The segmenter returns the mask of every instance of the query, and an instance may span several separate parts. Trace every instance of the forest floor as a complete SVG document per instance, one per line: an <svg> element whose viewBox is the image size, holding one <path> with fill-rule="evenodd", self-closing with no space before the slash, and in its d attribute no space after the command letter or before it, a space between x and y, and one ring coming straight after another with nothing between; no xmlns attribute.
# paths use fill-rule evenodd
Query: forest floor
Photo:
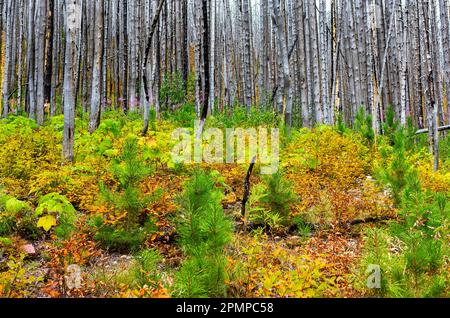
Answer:
<svg viewBox="0 0 450 318"><path fill-rule="evenodd" d="M139 136L141 122L138 116L107 113L97 131L92 135L87 132L87 120L77 120L75 146L76 158L73 164L61 164L62 117L51 118L42 128L25 118L11 117L0 123L0 182L3 188L0 203L0 297L168 297L177 295L177 273L187 257L180 246L177 219L180 207L177 198L184 190L196 166L174 164L170 155L174 142L170 141L172 131L179 127L190 127L191 119L176 115L159 121L147 137L138 137L139 157L150 171L138 184L141 196L153 198L143 208L143 215L152 219L154 228L145 235L140 249L158 251L151 267L139 267L141 254L102 244L93 225L93 216L100 216L106 225L117 226L127 217L123 210L105 202L100 188L104 185L117 191L119 182L114 167L123 150L124 140L131 135ZM216 186L223 194L221 201L225 215L233 221L234 234L225 249L224 283L227 297L358 297L383 295L366 288L366 261L370 261L367 250L371 229L385 229L402 221L401 209L394 201L393 189L376 176L394 161L390 143L383 137L376 143L369 143L360 133L347 129L340 131L334 127L320 126L314 129L295 129L281 139L280 166L284 180L281 189L288 185L291 192L287 221L283 222L275 217L263 202L265 177L260 174L258 165L250 180L251 194L246 217L241 216L241 201L244 194L244 179L249 165L241 164L201 164L200 168L216 176ZM443 141L442 162L440 172L432 172L432 159L425 147L408 152L405 158L418 174L422 188L433 194L443 193L448 199L450 184L448 138ZM447 284L441 295L448 296L448 279L450 271L447 252L449 237L447 227L443 236L443 262L432 272ZM259 118L234 119L236 125L275 125L270 116ZM407 242L391 238L386 246L386 253L398 256ZM76 215L66 232L64 214L69 205L73 207ZM55 193L62 196L48 204L43 199ZM212 118L208 124L212 127L223 122L223 118ZM448 226L448 204L444 220ZM391 151L389 160L382 154ZM60 214L53 218L52 209Z"/></svg>

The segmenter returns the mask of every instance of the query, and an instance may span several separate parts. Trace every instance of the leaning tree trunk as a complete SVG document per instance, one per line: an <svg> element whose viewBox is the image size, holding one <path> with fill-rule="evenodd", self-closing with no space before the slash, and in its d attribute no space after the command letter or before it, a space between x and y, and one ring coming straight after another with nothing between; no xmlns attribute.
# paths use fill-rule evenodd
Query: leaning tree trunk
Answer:
<svg viewBox="0 0 450 318"><path fill-rule="evenodd" d="M144 126L141 134L144 136L146 135L149 127L150 112L149 108L150 104L150 96L149 92L151 91L151 87L149 87L147 77L147 67L154 35L156 28L157 28L161 11L166 0L160 0L158 8L152 23L150 32L146 47L144 59L142 67L143 71L143 84L145 92L146 102L144 105ZM159 67L157 67L155 71L159 72ZM156 97L159 101L159 92ZM159 35L159 31L157 31Z"/></svg>
<svg viewBox="0 0 450 318"><path fill-rule="evenodd" d="M389 24L389 28L387 36L385 51L382 60L381 73L378 86L378 91L374 105L373 116L374 114L373 125L375 136L378 132L378 126L379 115L378 117L379 105L380 101L383 91L384 77L386 68L387 58L389 47L390 40L393 28L394 20L394 15L392 15ZM394 0L393 7L394 9L395 7L396 0Z"/></svg>

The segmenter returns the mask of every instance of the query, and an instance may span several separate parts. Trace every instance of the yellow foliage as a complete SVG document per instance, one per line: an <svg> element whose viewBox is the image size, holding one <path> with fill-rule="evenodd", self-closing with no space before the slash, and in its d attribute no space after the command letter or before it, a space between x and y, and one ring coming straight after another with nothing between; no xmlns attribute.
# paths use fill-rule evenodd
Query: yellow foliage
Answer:
<svg viewBox="0 0 450 318"><path fill-rule="evenodd" d="M76 167L68 165L70 166L59 167L52 170L44 170L34 175L30 184L30 194L40 196L55 192L67 197L72 204L78 209L83 211L94 212L96 207L94 205L98 197L98 183L101 179L105 182L111 182L111 177L109 174L105 173L100 176L94 173L88 173L75 169Z"/></svg>
<svg viewBox="0 0 450 318"><path fill-rule="evenodd" d="M375 215L393 214L390 200L382 193L382 189L376 186L372 180L367 179L367 175L370 174L372 164L371 151L360 139L356 134L342 135L328 127L320 127L314 130L303 129L298 133L294 134L293 138L282 154L282 165L286 172L286 177L293 182L295 192L300 198L299 202L294 205L292 213L304 215L309 221L329 223L352 220L351 219ZM374 157L377 152L372 151Z"/></svg>
<svg viewBox="0 0 450 318"><path fill-rule="evenodd" d="M61 141L51 128L41 129L32 129L29 124L25 119L20 119L18 124L5 125L1 127L0 133L3 134L0 138L0 159L2 163L0 167L0 181L17 196L27 196L29 189L29 181L36 173L45 169L50 169L60 164L60 157Z"/></svg>
<svg viewBox="0 0 450 318"><path fill-rule="evenodd" d="M290 173L305 175L312 181L318 182L324 185L332 184L347 189L355 185L358 179L363 176L369 171L371 166L369 154L369 149L355 138L351 138L340 134L327 127L319 130L303 130L294 137L292 141L284 151L282 155L283 161L282 166Z"/></svg>
<svg viewBox="0 0 450 318"><path fill-rule="evenodd" d="M435 192L450 192L450 172L440 171L434 173L433 168L430 164L426 165L422 165L418 166L419 177L423 188Z"/></svg>
<svg viewBox="0 0 450 318"><path fill-rule="evenodd" d="M230 278L227 283L231 291L238 297L285 297L306 298L336 296L338 292L336 281L338 277L324 259L310 256L308 252L298 247L286 247L283 242L272 242L263 237L241 237L236 238L234 249L238 250L235 255L231 255L228 259Z"/></svg>
<svg viewBox="0 0 450 318"><path fill-rule="evenodd" d="M0 298L24 298L30 296L30 287L35 286L42 281L43 281L43 277L36 277L28 274L25 265L26 265L24 260L26 256L25 254L21 254L17 257L10 255L6 265L6 269L0 272Z"/></svg>

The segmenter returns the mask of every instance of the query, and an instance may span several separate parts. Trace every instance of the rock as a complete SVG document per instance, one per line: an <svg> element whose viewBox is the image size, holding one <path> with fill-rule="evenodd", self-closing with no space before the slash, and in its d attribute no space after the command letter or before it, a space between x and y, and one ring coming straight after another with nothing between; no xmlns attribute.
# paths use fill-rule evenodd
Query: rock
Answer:
<svg viewBox="0 0 450 318"><path fill-rule="evenodd" d="M66 273L65 277L64 275L66 285L69 290L81 288L81 284L82 280L81 275L81 269L78 265L74 264L67 266Z"/></svg>
<svg viewBox="0 0 450 318"><path fill-rule="evenodd" d="M36 255L36 251L33 245L31 244L25 244L20 246L20 250L24 252L30 256Z"/></svg>

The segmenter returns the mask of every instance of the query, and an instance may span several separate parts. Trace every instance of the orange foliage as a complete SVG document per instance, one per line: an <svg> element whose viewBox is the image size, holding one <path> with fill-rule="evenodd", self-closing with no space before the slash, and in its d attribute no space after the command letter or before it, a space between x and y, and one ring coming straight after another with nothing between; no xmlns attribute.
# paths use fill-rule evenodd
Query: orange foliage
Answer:
<svg viewBox="0 0 450 318"><path fill-rule="evenodd" d="M339 273L340 277L336 281L342 296L347 297L355 296L355 291L352 285L351 278L352 271L358 263L360 259L362 244L361 237L350 237L337 232L335 233L324 233L324 235L318 235L310 239L305 247L309 254L313 258L325 259L330 266L328 269L333 273Z"/></svg>
<svg viewBox="0 0 450 318"><path fill-rule="evenodd" d="M69 265L74 264L81 266L87 265L93 258L99 256L101 252L97 247L95 243L89 239L87 234L76 233L75 235L68 239L61 242L61 246L51 245L47 247L51 260L47 265L50 269L49 274L49 279L42 291L51 297L59 297L63 296L76 297L82 297L84 293L83 289L67 290L65 284L64 277L66 270Z"/></svg>
<svg viewBox="0 0 450 318"><path fill-rule="evenodd" d="M158 287L154 287L144 286L138 289L130 290L125 288L119 293L118 297L123 298L170 298L170 294L168 290L163 286L161 282L159 282Z"/></svg>
<svg viewBox="0 0 450 318"><path fill-rule="evenodd" d="M185 178L178 176L174 174L166 173L164 171L160 171L153 176L147 178L142 182L141 187L142 192L148 195L154 194L158 189L163 189L162 197L158 200L150 205L147 209L147 213L153 216L165 216L176 211L176 206L173 201L174 197L182 191L182 185Z"/></svg>

